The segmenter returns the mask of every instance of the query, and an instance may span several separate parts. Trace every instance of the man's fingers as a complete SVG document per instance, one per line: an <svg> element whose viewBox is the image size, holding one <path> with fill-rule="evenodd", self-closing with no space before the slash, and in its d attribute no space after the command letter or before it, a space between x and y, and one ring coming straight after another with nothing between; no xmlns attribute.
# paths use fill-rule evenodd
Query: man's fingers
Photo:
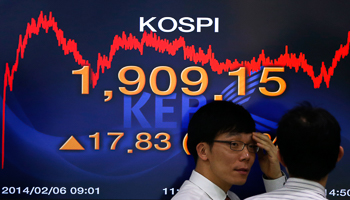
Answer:
<svg viewBox="0 0 350 200"><path fill-rule="evenodd" d="M260 133L253 133L253 140L257 141L256 142L261 144L261 146L262 144L264 149L265 149L264 147L266 147L271 146L271 147L275 145L272 142L267 136Z"/></svg>
<svg viewBox="0 0 350 200"><path fill-rule="evenodd" d="M263 133L263 135L267 136L271 141L271 138L270 134L266 133Z"/></svg>
<svg viewBox="0 0 350 200"><path fill-rule="evenodd" d="M271 141L271 136L270 135L266 133L264 134L256 132L254 132L253 135L256 139L264 141Z"/></svg>
<svg viewBox="0 0 350 200"><path fill-rule="evenodd" d="M258 157L259 158L263 158L265 155L262 148L261 147L257 153Z"/></svg>
<svg viewBox="0 0 350 200"><path fill-rule="evenodd" d="M263 156L264 154L262 150L265 150L270 156L274 156L272 155L277 154L277 149L275 145L272 142L269 137L260 133L255 133L257 132L253 133L253 138L257 143L257 144L261 150L261 151L258 152L258 156Z"/></svg>
<svg viewBox="0 0 350 200"><path fill-rule="evenodd" d="M260 143L257 143L257 144L261 150L259 150L259 152L261 151L261 154L259 155L264 155L263 151L264 149L267 153L268 154L274 154L275 152L274 147L273 147L270 145L264 145Z"/></svg>

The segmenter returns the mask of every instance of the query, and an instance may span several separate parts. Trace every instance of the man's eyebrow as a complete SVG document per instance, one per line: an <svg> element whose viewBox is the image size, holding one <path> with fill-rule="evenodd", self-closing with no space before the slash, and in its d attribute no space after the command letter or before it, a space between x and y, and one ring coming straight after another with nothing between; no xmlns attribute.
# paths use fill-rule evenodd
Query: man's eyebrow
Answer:
<svg viewBox="0 0 350 200"><path fill-rule="evenodd" d="M228 138L232 138L229 140L241 140L242 138L243 137L239 134L240 135L236 134L238 135L228 135L226 136L227 140ZM233 138L235 139L232 139Z"/></svg>

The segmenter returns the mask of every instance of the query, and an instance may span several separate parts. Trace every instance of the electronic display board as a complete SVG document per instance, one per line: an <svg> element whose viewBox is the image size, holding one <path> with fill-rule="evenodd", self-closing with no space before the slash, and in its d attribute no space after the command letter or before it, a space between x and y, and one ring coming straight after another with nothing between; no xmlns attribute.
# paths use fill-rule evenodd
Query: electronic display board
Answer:
<svg viewBox="0 0 350 200"><path fill-rule="evenodd" d="M257 131L269 133L273 138L280 117L289 109L304 101L326 109L336 117L342 127L342 145L345 150L345 155L330 176L326 187L327 199L347 199L350 195L350 160L347 151L350 147L349 138L350 100L350 60L349 56L350 26L349 1L236 1L232 0L218 1L158 1L93 1L89 0L29 1L0 1L1 28L0 37L0 62L2 90L2 124L0 186L2 199L171 199L195 166L192 157L186 154L186 136L189 119L198 108L216 98L241 104L250 112L256 123ZM242 198L264 192L260 169L256 161L245 186L235 186L231 189Z"/></svg>

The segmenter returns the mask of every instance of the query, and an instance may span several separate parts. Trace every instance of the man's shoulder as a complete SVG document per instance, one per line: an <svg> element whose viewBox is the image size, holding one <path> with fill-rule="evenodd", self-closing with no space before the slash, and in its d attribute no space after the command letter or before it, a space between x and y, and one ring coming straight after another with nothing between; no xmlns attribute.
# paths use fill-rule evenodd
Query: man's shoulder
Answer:
<svg viewBox="0 0 350 200"><path fill-rule="evenodd" d="M185 181L178 192L176 194L171 200L207 200L211 199L205 192L189 181ZM231 200L239 200L239 198L236 194L231 191L228 191L228 194Z"/></svg>
<svg viewBox="0 0 350 200"><path fill-rule="evenodd" d="M281 189L280 189L275 191L261 194L244 199L247 200L269 200L273 199L280 200L288 200L292 199L305 200L326 200L326 198L316 193L305 190L299 191L295 190Z"/></svg>
<svg viewBox="0 0 350 200"><path fill-rule="evenodd" d="M265 193L263 194L256 195L245 199L243 200L266 200L271 199L271 196L268 195L268 193Z"/></svg>
<svg viewBox="0 0 350 200"><path fill-rule="evenodd" d="M205 192L189 181L188 180L184 182L180 189L172 199L173 200L203 200L208 199L208 198Z"/></svg>

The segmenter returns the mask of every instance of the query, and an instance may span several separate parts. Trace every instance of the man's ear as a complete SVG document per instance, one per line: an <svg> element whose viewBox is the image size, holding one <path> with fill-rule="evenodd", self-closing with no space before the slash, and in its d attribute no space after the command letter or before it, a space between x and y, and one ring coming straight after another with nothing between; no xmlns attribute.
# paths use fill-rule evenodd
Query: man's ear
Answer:
<svg viewBox="0 0 350 200"><path fill-rule="evenodd" d="M339 162L342 158L344 154L344 150L342 146L339 146L339 150L337 162Z"/></svg>
<svg viewBox="0 0 350 200"><path fill-rule="evenodd" d="M198 156L198 158L204 161L208 160L207 153L208 148L208 144L207 144L203 142L202 142L198 144L197 143L196 149Z"/></svg>
<svg viewBox="0 0 350 200"><path fill-rule="evenodd" d="M282 157L280 153L280 151L278 148L277 156L280 163L285 167L286 167L286 166Z"/></svg>

